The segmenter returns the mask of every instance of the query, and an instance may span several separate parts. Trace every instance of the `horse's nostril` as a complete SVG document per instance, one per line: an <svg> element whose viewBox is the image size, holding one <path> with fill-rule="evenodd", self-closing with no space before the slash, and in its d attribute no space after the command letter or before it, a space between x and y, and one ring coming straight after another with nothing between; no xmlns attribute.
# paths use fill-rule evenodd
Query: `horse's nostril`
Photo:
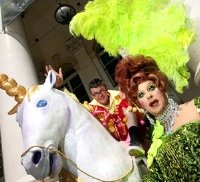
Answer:
<svg viewBox="0 0 200 182"><path fill-rule="evenodd" d="M34 164L38 164L39 160L40 162L41 156L41 152L39 151L35 151L32 157L32 161Z"/></svg>

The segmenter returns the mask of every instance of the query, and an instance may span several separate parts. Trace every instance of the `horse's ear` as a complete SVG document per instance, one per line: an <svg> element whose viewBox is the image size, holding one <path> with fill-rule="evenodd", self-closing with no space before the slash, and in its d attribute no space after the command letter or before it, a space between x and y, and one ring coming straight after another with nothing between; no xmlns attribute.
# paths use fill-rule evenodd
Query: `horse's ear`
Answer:
<svg viewBox="0 0 200 182"><path fill-rule="evenodd" d="M54 71L51 70L49 71L44 84L45 86L46 87L53 88L53 87L56 82L56 75Z"/></svg>

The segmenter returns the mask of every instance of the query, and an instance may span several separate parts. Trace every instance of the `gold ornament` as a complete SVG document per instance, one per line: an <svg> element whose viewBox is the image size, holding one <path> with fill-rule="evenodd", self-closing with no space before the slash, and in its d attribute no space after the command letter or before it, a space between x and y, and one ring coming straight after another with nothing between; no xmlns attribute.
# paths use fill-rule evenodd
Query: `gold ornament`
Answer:
<svg viewBox="0 0 200 182"><path fill-rule="evenodd" d="M9 115L13 114L17 112L17 109L20 103L22 103L23 100L26 94L26 90L25 87L22 86L17 84L17 83L13 78L9 78L6 74L0 74L0 88L6 91L6 93L10 96L15 96L15 100L18 102L8 113Z"/></svg>

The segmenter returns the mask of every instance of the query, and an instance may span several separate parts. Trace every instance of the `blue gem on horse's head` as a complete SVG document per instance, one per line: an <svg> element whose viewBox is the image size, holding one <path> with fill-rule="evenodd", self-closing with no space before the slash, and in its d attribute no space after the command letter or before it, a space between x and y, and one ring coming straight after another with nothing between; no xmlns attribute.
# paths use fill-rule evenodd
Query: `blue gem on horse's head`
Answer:
<svg viewBox="0 0 200 182"><path fill-rule="evenodd" d="M47 101L43 99L39 100L37 103L37 107L45 107L47 105Z"/></svg>

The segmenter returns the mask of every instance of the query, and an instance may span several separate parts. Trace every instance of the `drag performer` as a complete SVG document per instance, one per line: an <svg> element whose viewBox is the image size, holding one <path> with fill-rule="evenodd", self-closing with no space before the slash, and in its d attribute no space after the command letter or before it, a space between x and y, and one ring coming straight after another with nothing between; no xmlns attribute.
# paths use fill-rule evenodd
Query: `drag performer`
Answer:
<svg viewBox="0 0 200 182"><path fill-rule="evenodd" d="M129 101L130 102L136 104L144 109L149 120L154 127L152 142L153 142L148 153L147 163L150 168L150 171L146 177L146 181L189 181L196 181L200 180L200 162L199 158L200 152L200 121L200 97L196 98L189 102L179 105L172 99L168 97L166 90L169 82L165 74L160 71L155 61L150 57L140 55L135 56L128 56L119 62L116 68L116 79L121 89L126 95ZM149 116L150 113L153 117Z"/></svg>

